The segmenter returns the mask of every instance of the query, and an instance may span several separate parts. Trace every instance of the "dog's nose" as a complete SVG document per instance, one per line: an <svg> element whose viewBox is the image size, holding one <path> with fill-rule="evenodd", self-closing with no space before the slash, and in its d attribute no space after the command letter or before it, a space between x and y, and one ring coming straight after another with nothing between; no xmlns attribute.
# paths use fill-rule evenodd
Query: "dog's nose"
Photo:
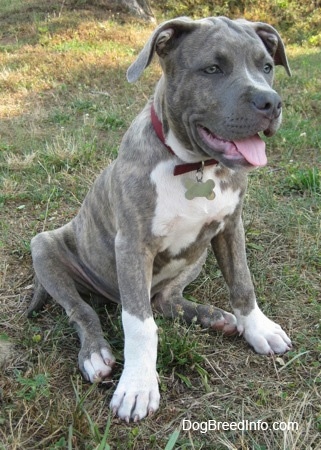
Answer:
<svg viewBox="0 0 321 450"><path fill-rule="evenodd" d="M272 91L264 92L260 91L255 93L252 98L252 104L258 111L264 115L269 118L276 118L280 115L282 107L282 101L280 97L276 92Z"/></svg>

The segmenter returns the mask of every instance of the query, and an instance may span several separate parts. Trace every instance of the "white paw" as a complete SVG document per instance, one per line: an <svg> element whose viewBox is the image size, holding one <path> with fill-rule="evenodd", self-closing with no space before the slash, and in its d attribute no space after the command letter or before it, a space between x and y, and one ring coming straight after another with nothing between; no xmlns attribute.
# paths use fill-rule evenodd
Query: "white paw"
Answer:
<svg viewBox="0 0 321 450"><path fill-rule="evenodd" d="M96 382L100 382L109 376L112 370L112 368L115 362L115 358L107 348L103 348L100 350L100 354L96 352L92 353L88 359L85 359L83 364L84 370L83 372L86 379L92 383Z"/></svg>
<svg viewBox="0 0 321 450"><path fill-rule="evenodd" d="M239 311L235 311L237 319L237 328L239 332L254 349L257 353L266 355L275 353L280 354L284 353L292 347L291 341L289 338L279 325L266 317L257 305L248 316L241 315Z"/></svg>
<svg viewBox="0 0 321 450"><path fill-rule="evenodd" d="M129 368L124 370L110 404L113 413L118 415L122 419L128 422L132 420L135 422L142 419L156 411L159 406L160 397L158 385L157 372L140 367L140 368L132 370Z"/></svg>
<svg viewBox="0 0 321 450"><path fill-rule="evenodd" d="M123 310L122 314L122 318L125 335L125 347L124 352L125 362L125 366L117 387L110 404L112 411L122 419L128 422L131 420L137 421L158 410L160 398L158 383L158 378L156 369L157 347L157 327L152 317L142 320L131 314Z"/></svg>

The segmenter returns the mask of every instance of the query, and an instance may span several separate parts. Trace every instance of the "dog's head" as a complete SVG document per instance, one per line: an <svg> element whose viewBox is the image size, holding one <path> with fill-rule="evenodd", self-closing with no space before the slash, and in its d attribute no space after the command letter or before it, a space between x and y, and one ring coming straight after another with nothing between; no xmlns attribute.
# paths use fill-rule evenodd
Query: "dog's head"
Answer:
<svg viewBox="0 0 321 450"><path fill-rule="evenodd" d="M177 141L198 159L215 158L229 167L246 166L257 166L266 164L265 145L257 133L262 132L267 136L273 135L281 124L282 110L281 98L272 88L275 65L283 65L289 75L291 74L283 43L277 31L268 24L243 20L231 20L223 17L194 20L186 18L173 19L162 24L156 29L135 61L128 70L127 77L130 82L136 81L144 70L150 63L155 52L158 54L164 75L160 81L162 88L158 90L164 98L155 100L162 102L162 117L165 134L173 133Z"/></svg>

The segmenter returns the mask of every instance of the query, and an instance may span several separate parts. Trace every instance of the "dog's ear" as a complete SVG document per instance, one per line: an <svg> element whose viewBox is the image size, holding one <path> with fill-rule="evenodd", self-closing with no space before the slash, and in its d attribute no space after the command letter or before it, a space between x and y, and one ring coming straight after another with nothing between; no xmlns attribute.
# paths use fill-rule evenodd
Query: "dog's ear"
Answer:
<svg viewBox="0 0 321 450"><path fill-rule="evenodd" d="M155 52L161 57L164 57L175 45L178 41L178 39L182 34L193 30L197 26L193 20L186 17L179 18L167 21L157 27L136 59L131 65L127 71L127 80L130 82L136 82L145 68L150 64Z"/></svg>
<svg viewBox="0 0 321 450"><path fill-rule="evenodd" d="M254 29L263 42L267 50L273 58L276 65L283 65L288 75L291 76L291 71L288 62L283 42L278 32L271 25L261 22L253 22L255 23L248 22Z"/></svg>

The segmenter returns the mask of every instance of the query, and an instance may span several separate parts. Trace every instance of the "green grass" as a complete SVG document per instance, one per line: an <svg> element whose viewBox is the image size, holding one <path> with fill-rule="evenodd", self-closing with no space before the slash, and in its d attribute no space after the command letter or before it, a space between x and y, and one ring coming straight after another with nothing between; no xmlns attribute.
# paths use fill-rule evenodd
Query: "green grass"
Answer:
<svg viewBox="0 0 321 450"><path fill-rule="evenodd" d="M124 24L109 16L105 9L78 2L74 9L67 7L71 2L57 2L54 6L42 0L7 2L0 0L0 87L2 98L0 109L0 369L0 450L85 449L213 449L300 450L321 448L321 412L320 406L321 372L321 261L320 238L321 202L320 181L321 159L320 115L321 111L320 48L309 45L287 47L293 75L291 79L278 67L275 87L284 98L284 118L282 127L275 137L267 140L269 166L251 173L244 211L244 219L249 263L260 305L271 318L277 320L291 335L295 347L285 356L269 358L256 355L239 336L227 338L200 328L155 317L159 327L158 367L162 397L160 411L138 424L125 424L110 415L108 405L123 364L123 338L119 308L110 304L99 311L106 336L117 359L112 385L90 385L81 378L77 366L78 338L60 307L51 303L31 320L26 319L25 312L32 293L32 266L29 240L39 231L56 228L74 217L85 195L98 173L115 158L122 135L151 94L160 71L154 63L136 85L126 83L125 71L153 28L128 21ZM186 291L186 295L227 309L227 291L213 255L209 254L207 262L198 279ZM182 419L197 421L235 421L298 422L298 430L280 431L221 430L204 432L182 430ZM317 30L312 27L306 37L317 36ZM302 35L306 25L300 22L298 29ZM260 14L254 9L248 11L249 17ZM289 35L292 40L295 33L289 27Z"/></svg>

